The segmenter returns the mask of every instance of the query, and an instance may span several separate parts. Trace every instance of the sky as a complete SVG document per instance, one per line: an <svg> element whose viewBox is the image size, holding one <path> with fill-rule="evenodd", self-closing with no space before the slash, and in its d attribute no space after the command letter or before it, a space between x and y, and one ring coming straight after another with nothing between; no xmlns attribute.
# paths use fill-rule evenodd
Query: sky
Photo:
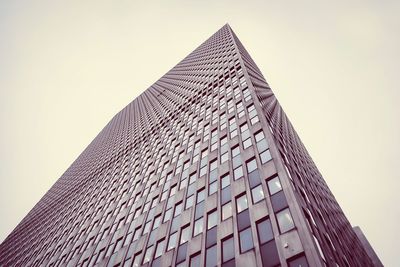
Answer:
<svg viewBox="0 0 400 267"><path fill-rule="evenodd" d="M399 266L398 250L400 210L399 201L400 176L398 171L400 143L399 103L400 35L400 1L210 1L138 1L130 0L108 1L44 1L0 0L0 241L7 236L116 113L163 75L222 26L229 23L264 75L352 225L359 225L386 266Z"/></svg>

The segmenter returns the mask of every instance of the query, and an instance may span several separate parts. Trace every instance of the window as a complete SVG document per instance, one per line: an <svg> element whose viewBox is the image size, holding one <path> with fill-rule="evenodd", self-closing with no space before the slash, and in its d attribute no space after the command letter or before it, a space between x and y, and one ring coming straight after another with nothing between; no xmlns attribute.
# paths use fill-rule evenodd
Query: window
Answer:
<svg viewBox="0 0 400 267"><path fill-rule="evenodd" d="M229 174L224 175L221 179L221 189L222 189L230 185L230 179Z"/></svg>
<svg viewBox="0 0 400 267"><path fill-rule="evenodd" d="M206 250L206 262L205 266L208 267L213 267L217 266L217 245L214 245Z"/></svg>
<svg viewBox="0 0 400 267"><path fill-rule="evenodd" d="M324 261L325 263L326 261L326 259L322 250L320 244L318 240L314 235L313 233L313 238L315 243L316 243L318 250L318 251L320 255Z"/></svg>
<svg viewBox="0 0 400 267"><path fill-rule="evenodd" d="M198 190L197 197L197 202L195 203L199 203L202 202L205 198L205 190L203 189L199 191Z"/></svg>
<svg viewBox="0 0 400 267"><path fill-rule="evenodd" d="M257 143L264 139L265 137L263 131L261 131L257 133L256 132L255 137L256 143Z"/></svg>
<svg viewBox="0 0 400 267"><path fill-rule="evenodd" d="M204 166L200 168L199 176L201 177L202 176L206 174L207 172L207 165L204 165Z"/></svg>
<svg viewBox="0 0 400 267"><path fill-rule="evenodd" d="M291 267L309 267L306 257L303 255L299 256L296 256L295 258L288 260L288 266ZM336 266L338 266L337 263Z"/></svg>
<svg viewBox="0 0 400 267"><path fill-rule="evenodd" d="M157 258L162 255L162 254L164 250L165 243L165 239L163 240L162 240L157 243L156 250L154 258Z"/></svg>
<svg viewBox="0 0 400 267"><path fill-rule="evenodd" d="M208 214L207 221L207 230L212 228L217 225L218 221L218 214L216 210Z"/></svg>
<svg viewBox="0 0 400 267"><path fill-rule="evenodd" d="M118 251L122 246L122 236L121 238L116 241L118 242L115 242L114 253Z"/></svg>
<svg viewBox="0 0 400 267"><path fill-rule="evenodd" d="M221 138L220 143L221 147L227 143L227 136L223 136L225 137Z"/></svg>
<svg viewBox="0 0 400 267"><path fill-rule="evenodd" d="M282 190L282 187L278 176L276 176L268 181L267 183L270 195L273 195L278 192Z"/></svg>
<svg viewBox="0 0 400 267"><path fill-rule="evenodd" d="M229 238L222 241L222 262L226 262L234 258L235 257L234 242L233 236L229 237Z"/></svg>
<svg viewBox="0 0 400 267"><path fill-rule="evenodd" d="M195 221L194 227L193 236L197 236L199 234L203 232L203 217Z"/></svg>
<svg viewBox="0 0 400 267"><path fill-rule="evenodd" d="M239 178L243 177L243 170L242 166L240 166L235 169L234 170L234 180L238 180Z"/></svg>
<svg viewBox="0 0 400 267"><path fill-rule="evenodd" d="M240 154L240 150L239 146L235 146L232 150L232 158L233 158L238 155Z"/></svg>
<svg viewBox="0 0 400 267"><path fill-rule="evenodd" d="M166 211L164 217L163 223L164 222L166 222L171 219L172 213L172 208L171 208L167 210Z"/></svg>
<svg viewBox="0 0 400 267"><path fill-rule="evenodd" d="M222 220L225 220L231 217L232 215L232 204L233 203L230 202L226 203L226 204L222 206Z"/></svg>
<svg viewBox="0 0 400 267"><path fill-rule="evenodd" d="M244 149L246 149L250 147L251 145L252 147L252 142L250 137L248 138L247 139L243 141L243 145Z"/></svg>
<svg viewBox="0 0 400 267"><path fill-rule="evenodd" d="M247 167L248 173L250 173L257 169L257 165L256 160L254 157L253 159L247 162Z"/></svg>
<svg viewBox="0 0 400 267"><path fill-rule="evenodd" d="M226 163L224 162L228 161L229 157L228 152L226 152L220 155L222 156L220 158L221 164Z"/></svg>
<svg viewBox="0 0 400 267"><path fill-rule="evenodd" d="M270 155L270 150L268 149L263 152L261 153L260 154L261 163L263 164L271 160L272 158L271 153Z"/></svg>
<svg viewBox="0 0 400 267"><path fill-rule="evenodd" d="M174 218L175 217L176 217L180 215L182 211L182 202L178 204L175 206Z"/></svg>
<svg viewBox="0 0 400 267"><path fill-rule="evenodd" d="M140 256L141 252L140 252L136 254L135 253L133 260L133 265L131 265L135 267L140 266Z"/></svg>
<svg viewBox="0 0 400 267"><path fill-rule="evenodd" d="M144 264L150 261L151 257L152 256L153 246L151 246L147 248L145 254L143 261L143 265Z"/></svg>
<svg viewBox="0 0 400 267"><path fill-rule="evenodd" d="M170 191L170 197L174 195L176 191L176 186L173 186Z"/></svg>
<svg viewBox="0 0 400 267"><path fill-rule="evenodd" d="M264 192L262 188L262 186L261 184L251 190L252 197L253 201L254 204L259 202L260 201L264 199Z"/></svg>
<svg viewBox="0 0 400 267"><path fill-rule="evenodd" d="M190 226L185 226L187 227L182 228L180 241L180 244L182 244L188 241L190 237Z"/></svg>
<svg viewBox="0 0 400 267"><path fill-rule="evenodd" d="M268 219L266 219L258 223L257 224L257 228L260 244L262 244L266 243L270 241L274 238L274 236L270 220Z"/></svg>
<svg viewBox="0 0 400 267"><path fill-rule="evenodd" d="M159 227L161 220L161 216L159 216L155 218L154 221L153 227L152 230L153 230Z"/></svg>
<svg viewBox="0 0 400 267"><path fill-rule="evenodd" d="M247 197L245 194L241 196L236 199L237 209L237 213L241 213L240 212L247 209L248 208Z"/></svg>
<svg viewBox="0 0 400 267"><path fill-rule="evenodd" d="M177 239L177 235L178 235L176 231L175 233L171 234L169 239L167 251L173 248L175 248Z"/></svg>
<svg viewBox="0 0 400 267"><path fill-rule="evenodd" d="M201 258L201 254L197 254L190 257L190 267L202 267L200 266Z"/></svg>
<svg viewBox="0 0 400 267"><path fill-rule="evenodd" d="M144 235L144 234L149 232L150 230L151 225L151 221L150 221L146 222L146 223L144 227L144 229L142 235Z"/></svg>
<svg viewBox="0 0 400 267"><path fill-rule="evenodd" d="M201 159L205 158L208 154L208 150L206 149L202 151L201 154Z"/></svg>
<svg viewBox="0 0 400 267"><path fill-rule="evenodd" d="M249 129L247 124L244 124L240 126L240 129L241 133L242 133L248 130Z"/></svg>
<svg viewBox="0 0 400 267"><path fill-rule="evenodd" d="M217 193L218 185L217 181L215 181L210 184L209 185L209 195L211 195L215 193L216 191Z"/></svg>
<svg viewBox="0 0 400 267"><path fill-rule="evenodd" d="M276 214L279 227L281 233L284 233L294 228L294 223L290 212L288 208L285 209L281 211Z"/></svg>
<svg viewBox="0 0 400 267"><path fill-rule="evenodd" d="M194 195L189 196L186 200L185 207L185 209L187 209L193 206L194 202Z"/></svg>
<svg viewBox="0 0 400 267"><path fill-rule="evenodd" d="M254 247L253 242L252 234L251 231L251 227L248 228L244 230L239 233L240 245L240 249L241 253L243 253L253 248Z"/></svg>
<svg viewBox="0 0 400 267"><path fill-rule="evenodd" d="M215 160L211 162L210 165L210 172L216 169L217 167L217 160Z"/></svg>

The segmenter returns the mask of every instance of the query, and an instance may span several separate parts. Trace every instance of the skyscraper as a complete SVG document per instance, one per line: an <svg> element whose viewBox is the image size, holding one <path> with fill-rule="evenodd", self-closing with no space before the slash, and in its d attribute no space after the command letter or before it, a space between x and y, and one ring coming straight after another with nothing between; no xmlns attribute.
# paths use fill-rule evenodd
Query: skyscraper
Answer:
<svg viewBox="0 0 400 267"><path fill-rule="evenodd" d="M260 71L229 26L225 25L149 88L117 114L73 163L0 246L0 265L37 266L289 266L373 266L352 228L293 128Z"/></svg>

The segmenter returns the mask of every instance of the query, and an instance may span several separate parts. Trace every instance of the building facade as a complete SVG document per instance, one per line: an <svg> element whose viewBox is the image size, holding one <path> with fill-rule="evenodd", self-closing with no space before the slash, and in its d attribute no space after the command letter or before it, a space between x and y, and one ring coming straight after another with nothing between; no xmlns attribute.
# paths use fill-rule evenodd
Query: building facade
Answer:
<svg viewBox="0 0 400 267"><path fill-rule="evenodd" d="M373 266L349 223L261 73L230 27L225 25L149 88L116 115L73 163L0 246L0 266L10 266L247 266Z"/></svg>
<svg viewBox="0 0 400 267"><path fill-rule="evenodd" d="M375 267L383 267L383 265L376 253L372 247L368 240L359 226L356 226L352 228L359 239L365 250L372 262Z"/></svg>

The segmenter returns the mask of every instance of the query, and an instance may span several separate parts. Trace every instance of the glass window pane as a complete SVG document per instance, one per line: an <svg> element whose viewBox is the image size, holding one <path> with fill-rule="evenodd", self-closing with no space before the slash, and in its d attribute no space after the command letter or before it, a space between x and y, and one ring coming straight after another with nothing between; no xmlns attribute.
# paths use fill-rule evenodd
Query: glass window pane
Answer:
<svg viewBox="0 0 400 267"><path fill-rule="evenodd" d="M210 229L217 225L218 221L218 214L216 210L213 212L208 214L207 223L207 229Z"/></svg>
<svg viewBox="0 0 400 267"><path fill-rule="evenodd" d="M212 183L209 185L209 195L211 195L215 193L216 191L217 193L218 186L218 182L216 181Z"/></svg>
<svg viewBox="0 0 400 267"><path fill-rule="evenodd" d="M226 220L228 218L232 216L232 204L233 203L230 202L226 203L226 204L222 206L222 220Z"/></svg>
<svg viewBox="0 0 400 267"><path fill-rule="evenodd" d="M159 216L154 219L153 229L152 227L153 230L157 228L158 228L159 224L160 226L161 220L161 216Z"/></svg>
<svg viewBox="0 0 400 267"><path fill-rule="evenodd" d="M240 154L240 150L239 146L237 146L233 148L232 151L232 158Z"/></svg>
<svg viewBox="0 0 400 267"><path fill-rule="evenodd" d="M252 161L247 162L247 167L248 173L250 173L257 169L257 165L255 157L254 159L250 160Z"/></svg>
<svg viewBox="0 0 400 267"><path fill-rule="evenodd" d="M162 254L164 250L165 243L165 239L159 242L158 243L156 249L155 255L154 258L156 258L162 255Z"/></svg>
<svg viewBox="0 0 400 267"><path fill-rule="evenodd" d="M215 245L207 249L206 254L206 262L205 266L208 267L213 267L217 266L217 245Z"/></svg>
<svg viewBox="0 0 400 267"><path fill-rule="evenodd" d="M235 257L234 242L233 236L228 239L223 241L222 244L222 254L223 262L229 261Z"/></svg>
<svg viewBox="0 0 400 267"><path fill-rule="evenodd" d="M143 264L150 261L152 253L153 247L154 246L151 246L147 248L143 261Z"/></svg>
<svg viewBox="0 0 400 267"><path fill-rule="evenodd" d="M294 223L289 210L287 207L286 209L285 209L281 211L276 214L278 222L279 228L281 232L282 233L286 232L294 228Z"/></svg>
<svg viewBox="0 0 400 267"><path fill-rule="evenodd" d="M237 199L237 213L239 213L244 210L248 208L247 196L245 195L242 196L238 198Z"/></svg>
<svg viewBox="0 0 400 267"><path fill-rule="evenodd" d="M243 140L243 145L244 149L246 149L251 146L252 146L252 143L251 138L247 138L244 142Z"/></svg>
<svg viewBox="0 0 400 267"><path fill-rule="evenodd" d="M248 130L248 125L246 124L244 124L240 126L240 129L241 133L246 132L244 131Z"/></svg>
<svg viewBox="0 0 400 267"><path fill-rule="evenodd" d="M267 182L268 188L271 195L272 195L282 190L282 187L278 175Z"/></svg>
<svg viewBox="0 0 400 267"><path fill-rule="evenodd" d="M188 226L184 228L183 227L181 233L180 244L182 244L188 241L190 237L190 227Z"/></svg>
<svg viewBox="0 0 400 267"><path fill-rule="evenodd" d="M303 254L301 257L297 257L293 259L288 261L288 266L291 267L309 267L306 257Z"/></svg>
<svg viewBox="0 0 400 267"><path fill-rule="evenodd" d="M240 166L234 170L234 179L237 180L242 177L243 177L243 170L242 166Z"/></svg>
<svg viewBox="0 0 400 267"><path fill-rule="evenodd" d="M197 236L199 234L203 232L203 217L195 221L194 228L193 236Z"/></svg>
<svg viewBox="0 0 400 267"><path fill-rule="evenodd" d="M198 254L194 256L191 256L190 261L190 267L201 267L200 264L201 258L201 254Z"/></svg>
<svg viewBox="0 0 400 267"><path fill-rule="evenodd" d="M200 191L198 191L197 196L197 202L195 203L199 203L205 199L205 191L204 189Z"/></svg>
<svg viewBox="0 0 400 267"><path fill-rule="evenodd" d="M169 239L167 251L175 247L176 246L177 236L177 232L176 232L172 234Z"/></svg>
<svg viewBox="0 0 400 267"><path fill-rule="evenodd" d="M261 184L251 190L253 201L253 203L257 203L262 200L264 199L264 192L262 188L262 185Z"/></svg>
<svg viewBox="0 0 400 267"><path fill-rule="evenodd" d="M185 209L187 209L193 206L194 202L194 195L192 195L186 199Z"/></svg>
<svg viewBox="0 0 400 267"><path fill-rule="evenodd" d="M244 230L239 233L240 245L240 249L241 253L245 252L253 248L253 240L250 226L249 228L248 228Z"/></svg>
<svg viewBox="0 0 400 267"><path fill-rule="evenodd" d="M169 220L170 220L170 219L172 215L172 208L168 209L165 213L163 222L165 222Z"/></svg>
<svg viewBox="0 0 400 267"><path fill-rule="evenodd" d="M264 133L261 131L259 132L255 135L255 139L257 143L263 139L264 139Z"/></svg>
<svg viewBox="0 0 400 267"><path fill-rule="evenodd" d="M230 179L229 175L226 175L222 177L221 180L221 187L222 189L230 185Z"/></svg>
<svg viewBox="0 0 400 267"><path fill-rule="evenodd" d="M215 160L211 162L210 165L210 172L217 168L217 160Z"/></svg>
<svg viewBox="0 0 400 267"><path fill-rule="evenodd" d="M260 243L263 244L273 239L274 237L272 228L271 223L269 219L267 219L257 224L257 229L259 237Z"/></svg>
<svg viewBox="0 0 400 267"><path fill-rule="evenodd" d="M269 149L267 149L267 150L261 153L260 154L261 163L263 164L271 160L272 158L271 154L270 153Z"/></svg>
<svg viewBox="0 0 400 267"><path fill-rule="evenodd" d="M180 203L176 205L175 208L174 217L175 217L181 214L182 210L182 203Z"/></svg>
<svg viewBox="0 0 400 267"><path fill-rule="evenodd" d="M225 153L221 155L221 164L227 161L228 161L229 157L228 156L228 152L225 152Z"/></svg>

